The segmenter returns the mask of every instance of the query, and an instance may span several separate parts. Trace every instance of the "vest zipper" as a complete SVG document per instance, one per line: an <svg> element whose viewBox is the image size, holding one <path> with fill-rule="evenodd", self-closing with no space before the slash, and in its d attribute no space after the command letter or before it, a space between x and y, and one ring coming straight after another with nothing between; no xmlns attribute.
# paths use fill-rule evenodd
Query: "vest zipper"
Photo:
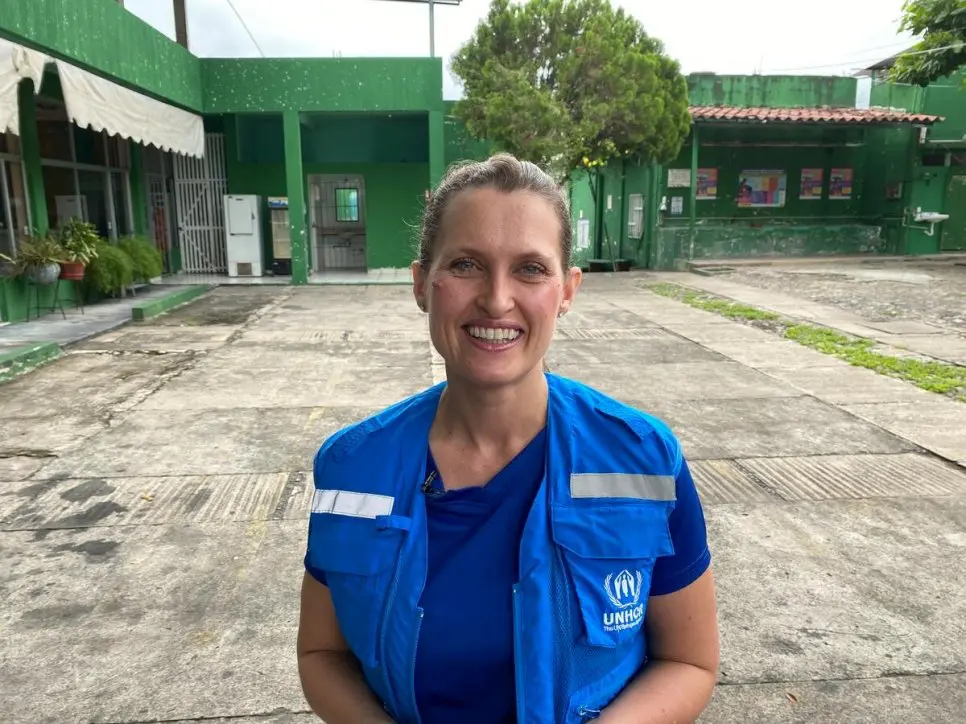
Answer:
<svg viewBox="0 0 966 724"><path fill-rule="evenodd" d="M415 716L415 723L420 724L421 718L418 710L418 706L415 689L415 671L421 627L424 616L424 609L419 608L413 647L410 671L410 690L412 702L412 710Z"/></svg>
<svg viewBox="0 0 966 724"><path fill-rule="evenodd" d="M522 634L520 593L518 585L514 585L512 589L514 629L513 633L514 647L514 661L516 696L517 720L518 724L525 724L525 675L521 636Z"/></svg>

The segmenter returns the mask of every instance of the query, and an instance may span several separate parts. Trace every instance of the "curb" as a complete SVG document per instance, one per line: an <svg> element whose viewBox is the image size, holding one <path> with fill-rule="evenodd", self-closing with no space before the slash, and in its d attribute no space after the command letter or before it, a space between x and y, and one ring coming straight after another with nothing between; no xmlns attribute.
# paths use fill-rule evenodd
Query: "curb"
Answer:
<svg viewBox="0 0 966 724"><path fill-rule="evenodd" d="M52 342L37 342L12 349L5 352L0 352L0 383L9 381L20 375L55 359L60 356L62 350L59 344Z"/></svg>
<svg viewBox="0 0 966 724"><path fill-rule="evenodd" d="M212 287L208 285L195 285L180 290L160 298L150 300L133 306L131 312L132 320L138 322L161 314L173 308L193 300L209 291Z"/></svg>

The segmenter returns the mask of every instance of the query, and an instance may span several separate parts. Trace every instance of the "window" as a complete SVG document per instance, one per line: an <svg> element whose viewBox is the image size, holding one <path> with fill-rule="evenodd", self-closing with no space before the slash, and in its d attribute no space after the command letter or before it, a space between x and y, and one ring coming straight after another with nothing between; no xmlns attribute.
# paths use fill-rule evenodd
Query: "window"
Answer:
<svg viewBox="0 0 966 724"><path fill-rule="evenodd" d="M631 194L629 197L628 222L628 237L632 239L639 239L643 236L644 218L644 202L642 194Z"/></svg>
<svg viewBox="0 0 966 724"><path fill-rule="evenodd" d="M106 133L78 127L68 121L63 104L58 101L40 97L37 101L38 129L49 226L55 230L71 218L79 218L92 223L102 237L112 239L131 231L130 191L129 187L130 141Z"/></svg>
<svg viewBox="0 0 966 724"><path fill-rule="evenodd" d="M14 159L0 159L0 253L14 258L16 251L17 242L29 234L29 225L26 193L21 163Z"/></svg>
<svg viewBox="0 0 966 724"><path fill-rule="evenodd" d="M336 221L350 223L359 222L359 193L357 188L335 188L336 215Z"/></svg>

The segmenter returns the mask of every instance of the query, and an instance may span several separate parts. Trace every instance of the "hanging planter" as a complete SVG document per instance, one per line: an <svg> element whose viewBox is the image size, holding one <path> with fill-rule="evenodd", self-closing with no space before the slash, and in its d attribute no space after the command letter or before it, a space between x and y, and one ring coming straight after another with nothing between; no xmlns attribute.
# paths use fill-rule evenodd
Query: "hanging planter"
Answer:
<svg viewBox="0 0 966 724"><path fill-rule="evenodd" d="M59 278L63 280L78 281L83 280L85 273L85 262L75 261L63 262L60 266L60 271Z"/></svg>
<svg viewBox="0 0 966 724"><path fill-rule="evenodd" d="M86 266L97 256L97 245L101 240L94 225L76 218L71 218L58 230L58 242L63 249L65 259L61 263L60 278L64 280L80 281L84 279Z"/></svg>
<svg viewBox="0 0 966 724"><path fill-rule="evenodd" d="M36 284L41 285L50 285L56 282L60 273L60 264L55 262L44 264L28 264L25 268L24 274L27 279Z"/></svg>

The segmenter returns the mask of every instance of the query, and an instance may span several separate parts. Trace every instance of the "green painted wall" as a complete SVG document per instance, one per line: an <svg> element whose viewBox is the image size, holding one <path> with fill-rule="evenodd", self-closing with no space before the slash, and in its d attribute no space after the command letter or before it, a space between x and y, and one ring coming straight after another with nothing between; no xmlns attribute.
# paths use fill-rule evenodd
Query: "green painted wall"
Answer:
<svg viewBox="0 0 966 724"><path fill-rule="evenodd" d="M304 163L427 163L429 158L429 134L426 114L362 115L364 114L340 114L304 116L301 121L302 131L302 157ZM281 163L284 159L282 136L282 119L280 114L227 116L236 120L239 159L247 163Z"/></svg>
<svg viewBox="0 0 966 724"><path fill-rule="evenodd" d="M444 104L445 119L444 124L445 146L445 161L447 166L464 160L485 160L497 150L494 143L473 138L462 123L453 116L452 112L455 102L447 100Z"/></svg>
<svg viewBox="0 0 966 724"><path fill-rule="evenodd" d="M416 228L422 208L422 195L427 186L428 163L394 164L332 164L304 163L303 174L361 174L365 180L367 235L367 266L371 269L391 267L399 268L408 266L414 258ZM228 194L286 195L285 171L284 164L246 163L234 161L228 164ZM265 220L263 232L267 262L271 263L271 249L267 213L262 213Z"/></svg>
<svg viewBox="0 0 966 724"><path fill-rule="evenodd" d="M760 75L742 76L707 74L693 74L688 77L689 100L692 105L703 105L749 107L806 107L813 106L852 107L856 104L857 79L839 77Z"/></svg>
<svg viewBox="0 0 966 724"><path fill-rule="evenodd" d="M442 60L438 58L367 58L349 59L333 58L259 59L203 59L201 65L205 112L210 114L260 112L278 112L283 110L360 112L369 111L422 111L442 109Z"/></svg>
<svg viewBox="0 0 966 724"><path fill-rule="evenodd" d="M878 226L857 224L837 225L785 224L777 223L759 227L740 225L706 225L697 227L692 259L762 258L773 257L816 256L839 254L885 254L898 253L894 242L884 237ZM686 226L666 226L659 229L651 266L657 269L679 269L682 263L688 260L691 248L689 231Z"/></svg>
<svg viewBox="0 0 966 724"><path fill-rule="evenodd" d="M31 288L23 278L0 278L0 321L7 322L23 321L27 319L28 300L29 300L31 321L37 317L38 294L41 316L48 312L53 301L55 292L54 285ZM81 282L61 281L58 294L68 317L80 314L80 310L74 308Z"/></svg>
<svg viewBox="0 0 966 724"><path fill-rule="evenodd" d="M0 16L0 34L14 41L36 48L102 75L110 76L118 82L156 97L190 109L202 110L201 61L186 50L126 10L115 0L3 0Z"/></svg>

